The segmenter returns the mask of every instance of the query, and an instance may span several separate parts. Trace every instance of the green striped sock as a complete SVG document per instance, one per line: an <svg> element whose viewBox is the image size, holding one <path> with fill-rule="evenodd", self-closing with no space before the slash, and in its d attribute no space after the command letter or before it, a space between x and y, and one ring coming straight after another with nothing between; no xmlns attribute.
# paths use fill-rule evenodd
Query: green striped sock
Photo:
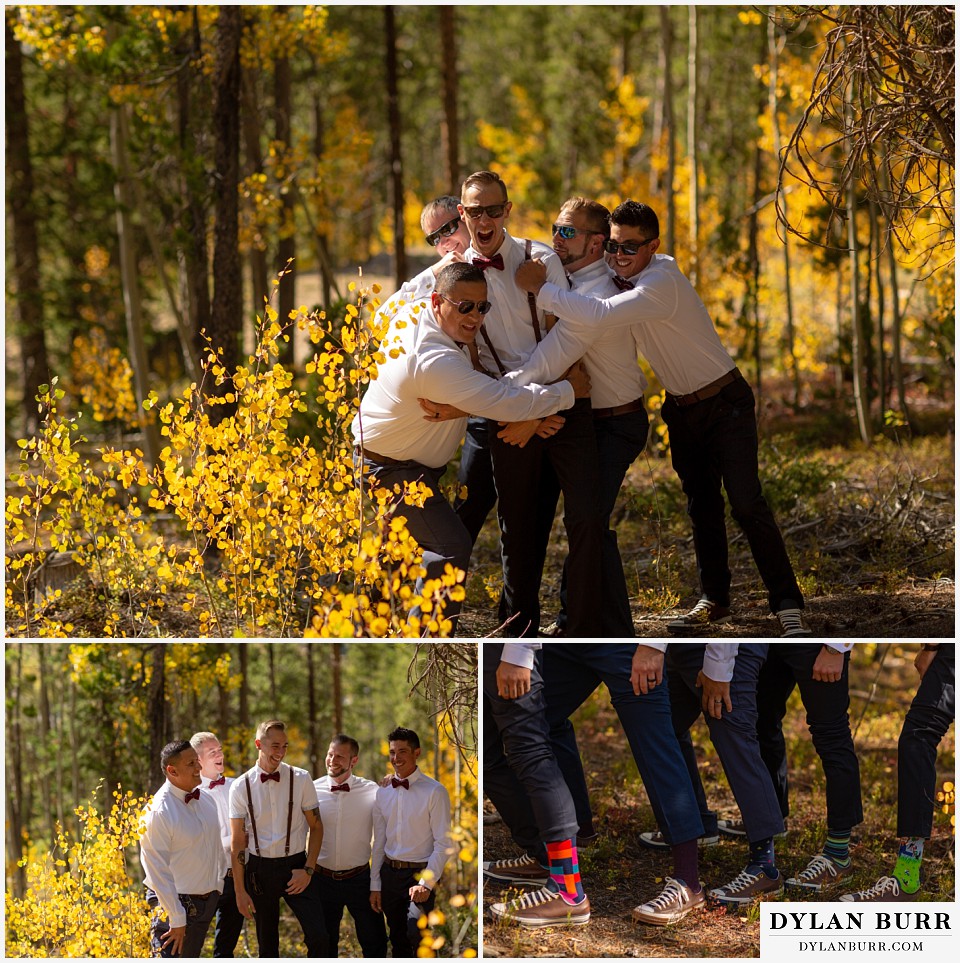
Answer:
<svg viewBox="0 0 960 963"><path fill-rule="evenodd" d="M849 851L849 846L851 834L851 830L841 831L828 828L827 838L823 850L823 854L839 867L844 868L848 867L851 862Z"/></svg>

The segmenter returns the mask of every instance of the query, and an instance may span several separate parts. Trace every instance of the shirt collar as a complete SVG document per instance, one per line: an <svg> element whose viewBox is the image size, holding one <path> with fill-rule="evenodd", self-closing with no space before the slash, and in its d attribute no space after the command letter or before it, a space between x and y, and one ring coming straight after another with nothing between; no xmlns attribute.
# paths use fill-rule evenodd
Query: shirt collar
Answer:
<svg viewBox="0 0 960 963"><path fill-rule="evenodd" d="M168 793L183 801L188 791L179 788L167 779L167 785ZM189 790L191 792L194 790Z"/></svg>
<svg viewBox="0 0 960 963"><path fill-rule="evenodd" d="M605 260L602 256L596 261L570 274L569 277L575 286L591 281L602 276L610 276L611 274Z"/></svg>

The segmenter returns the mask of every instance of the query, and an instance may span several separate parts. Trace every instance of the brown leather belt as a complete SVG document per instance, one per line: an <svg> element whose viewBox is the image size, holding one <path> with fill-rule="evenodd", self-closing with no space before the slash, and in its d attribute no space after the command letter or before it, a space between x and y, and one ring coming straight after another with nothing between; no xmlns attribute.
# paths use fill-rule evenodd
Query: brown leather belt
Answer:
<svg viewBox="0 0 960 963"><path fill-rule="evenodd" d="M356 446L355 451L357 455L371 461L388 466L405 464L404 460L400 460L376 453L368 448L361 449Z"/></svg>
<svg viewBox="0 0 960 963"><path fill-rule="evenodd" d="M403 861L385 858L384 862L392 868L399 870L409 870L420 871L426 868L428 864L425 862L420 863Z"/></svg>
<svg viewBox="0 0 960 963"><path fill-rule="evenodd" d="M628 403L608 408L593 408L593 418L600 419L645 410L645 403L643 397Z"/></svg>
<svg viewBox="0 0 960 963"><path fill-rule="evenodd" d="M671 399L679 406L688 406L715 396L725 387L737 380L743 380L743 376L735 366L733 369L714 381L707 384L696 391L685 395L670 395Z"/></svg>
<svg viewBox="0 0 960 963"><path fill-rule="evenodd" d="M339 871L331 870L318 865L315 871L326 877L336 880L344 880L356 877L368 869L368 863L364 865L350 869Z"/></svg>

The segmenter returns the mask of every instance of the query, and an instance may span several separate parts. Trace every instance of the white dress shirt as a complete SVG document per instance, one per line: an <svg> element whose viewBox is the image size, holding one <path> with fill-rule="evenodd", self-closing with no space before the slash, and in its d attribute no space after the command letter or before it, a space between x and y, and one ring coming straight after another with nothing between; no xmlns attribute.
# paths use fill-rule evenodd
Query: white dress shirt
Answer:
<svg viewBox="0 0 960 963"><path fill-rule="evenodd" d="M294 781L293 804L289 850L288 856L301 853L306 849L308 826L304 813L318 808L316 789L307 771L281 763L278 770L281 778L279 782L271 780L264 782L260 778L263 771L258 764L233 781L230 794L230 817L245 819L248 837L247 853L268 858L284 858L291 776ZM253 819L250 818L246 785L248 778L253 804ZM256 837L254 831L254 821L256 826ZM259 854L256 848L259 840Z"/></svg>
<svg viewBox="0 0 960 963"><path fill-rule="evenodd" d="M235 780L233 777L225 777L224 783L211 789L211 784L214 780L203 777L201 785L202 792L213 799L217 807L220 826L221 839L227 861L227 868L231 866L231 832L229 812L229 798L230 788Z"/></svg>
<svg viewBox="0 0 960 963"><path fill-rule="evenodd" d="M431 267L427 268L416 276L404 282L398 290L385 301L376 313L379 319L385 318L392 324L393 319L405 307L410 306L415 302L427 299L435 288L436 278Z"/></svg>
<svg viewBox="0 0 960 963"><path fill-rule="evenodd" d="M513 238L504 230L504 239L496 253L503 257L504 271L490 267L484 272L488 291L488 298L494 306L484 319L484 329L506 371L518 369L527 361L537 345L527 293L516 284L515 277L516 270L525 258L525 240ZM547 268L548 280L567 287L566 276L560 260L550 247L540 242L532 242L532 255L543 261ZM499 369L482 333L476 341L482 363L488 371L499 374ZM542 310L538 312L541 336L546 336L545 316ZM464 254L465 259L470 262L480 255L470 246ZM563 374L564 369L547 381L554 381ZM549 382L530 379L527 384ZM582 350L573 361L583 355Z"/></svg>
<svg viewBox="0 0 960 963"><path fill-rule="evenodd" d="M317 861L318 865L332 871L343 871L364 866L370 862L373 832L373 813L378 787L377 783L352 774L344 783L350 787L348 791L330 791L334 781L327 775L314 780L324 831L322 846Z"/></svg>
<svg viewBox="0 0 960 963"><path fill-rule="evenodd" d="M613 408L643 399L647 381L637 361L638 350L636 336L637 326L606 328L583 355L583 362L591 381L591 404L594 409ZM569 278L572 289L579 294L599 299L614 297L620 292L612 280L613 273L602 258L570 274Z"/></svg>
<svg viewBox="0 0 960 963"><path fill-rule="evenodd" d="M520 421L543 417L574 405L574 391L569 382L546 386L515 387L474 370L466 350L461 348L441 329L430 306L420 302L404 310L393 323L400 344L382 349L389 355L365 393L352 426L354 441L388 458L414 461L432 468L444 467L454 454L464 434L466 420L461 418L437 422L426 421L417 399L422 398L453 405L469 413L502 421Z"/></svg>
<svg viewBox="0 0 960 963"><path fill-rule="evenodd" d="M448 792L440 783L425 775L418 768L408 777L410 789L394 788L390 785L378 788L374 810L374 841L371 870L371 891L381 891L381 867L385 858L410 862L428 863L418 882L431 890L435 887L452 852L452 846L449 838L450 816L450 801Z"/></svg>
<svg viewBox="0 0 960 963"><path fill-rule="evenodd" d="M560 318L534 355L519 382L532 381L547 382L561 374L591 346L602 333L621 327L632 329L637 345L666 390L675 396L691 393L714 381L734 368L734 363L724 346L703 303L672 257L656 254L646 268L631 279L636 287L606 299L588 298L569 290L567 285L547 282L538 294L538 304Z"/></svg>
<svg viewBox="0 0 960 963"><path fill-rule="evenodd" d="M187 922L186 913L178 898L178 894L198 895L223 890L223 881L228 865L222 849L217 807L210 794L201 790L200 798L185 802L186 792L166 781L154 796L143 817L145 829L140 841L140 856L147 886L155 892L171 928L183 927Z"/></svg>
<svg viewBox="0 0 960 963"><path fill-rule="evenodd" d="M542 642L504 642L500 661L530 669L534 666L536 652L542 648Z"/></svg>

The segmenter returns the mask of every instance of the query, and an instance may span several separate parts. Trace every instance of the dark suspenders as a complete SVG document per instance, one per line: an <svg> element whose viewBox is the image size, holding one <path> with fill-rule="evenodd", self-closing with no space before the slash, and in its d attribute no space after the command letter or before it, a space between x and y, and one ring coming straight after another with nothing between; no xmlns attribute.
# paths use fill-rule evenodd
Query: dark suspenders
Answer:
<svg viewBox="0 0 960 963"><path fill-rule="evenodd" d="M293 800L293 791L294 775L292 767L287 766L290 772L290 781L288 810L284 856L289 855L292 822ZM246 789L248 800L248 807L254 838L257 856L260 856L260 848L250 785L250 776L248 774L245 780Z"/></svg>

